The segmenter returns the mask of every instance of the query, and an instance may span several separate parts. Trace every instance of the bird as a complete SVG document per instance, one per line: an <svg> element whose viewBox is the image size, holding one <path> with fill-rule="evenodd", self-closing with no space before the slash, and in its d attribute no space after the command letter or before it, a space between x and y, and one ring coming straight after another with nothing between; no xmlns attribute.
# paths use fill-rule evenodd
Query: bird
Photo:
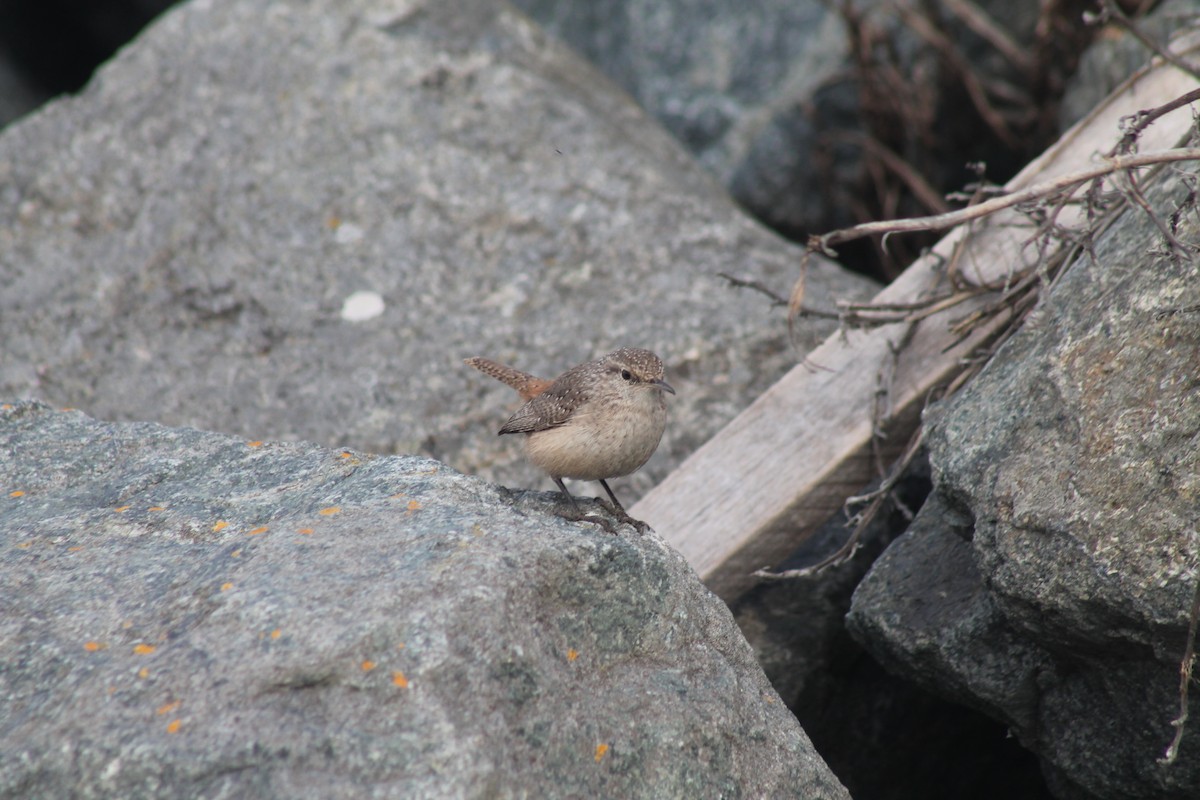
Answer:
<svg viewBox="0 0 1200 800"><path fill-rule="evenodd" d="M651 351L638 348L621 348L570 368L554 379L543 379L480 356L466 359L464 363L514 388L525 402L499 430L499 435L525 433L525 452L529 460L552 479L578 513L579 506L563 482L563 478L598 481L620 514L627 516L624 508L606 481L632 473L645 464L659 445L666 423L665 393L676 394L665 380L663 361Z"/></svg>

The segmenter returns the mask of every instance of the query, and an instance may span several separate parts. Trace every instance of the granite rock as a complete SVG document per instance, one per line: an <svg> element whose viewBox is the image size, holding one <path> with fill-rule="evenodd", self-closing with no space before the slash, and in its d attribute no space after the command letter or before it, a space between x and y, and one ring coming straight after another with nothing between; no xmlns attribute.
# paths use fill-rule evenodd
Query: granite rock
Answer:
<svg viewBox="0 0 1200 800"><path fill-rule="evenodd" d="M726 608L655 534L556 517L566 507L557 497L503 490L424 458L330 450L306 443L263 442L147 423L108 423L31 402L0 407L0 753L0 796L5 797L640 797L848 797L768 682Z"/></svg>
<svg viewBox="0 0 1200 800"><path fill-rule="evenodd" d="M891 546L856 591L848 622L857 639L887 666L924 686L1003 720L1024 745L1038 754L1052 786L1061 797L1186 798L1200 793L1200 738L1189 721L1176 763L1159 763L1175 731L1171 723L1179 713L1179 673L1197 581L1200 540L1200 301L1193 262L1165 248L1159 228L1141 209L1127 211L1095 244L1095 258L1080 257L1031 319L975 380L926 420L936 490L909 532ZM1161 219L1173 219L1174 235L1188 247L1198 241L1195 212L1186 210L1198 170L1189 163L1146 192ZM1190 693L1191 721L1199 718L1195 692Z"/></svg>

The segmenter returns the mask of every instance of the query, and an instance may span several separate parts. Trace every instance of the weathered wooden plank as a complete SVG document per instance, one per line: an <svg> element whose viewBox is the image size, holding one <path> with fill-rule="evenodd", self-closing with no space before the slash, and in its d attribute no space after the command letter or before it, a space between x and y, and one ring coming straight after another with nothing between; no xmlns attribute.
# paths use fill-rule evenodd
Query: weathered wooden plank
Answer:
<svg viewBox="0 0 1200 800"><path fill-rule="evenodd" d="M872 409L881 371L887 370L905 326L897 324L870 331L834 334L807 357L822 369L798 365L689 458L631 509L632 515L649 523L683 554L713 591L729 602L754 584L753 570L778 563L840 508L844 500L876 477L870 455ZM1172 66L1153 65L1132 78L1007 185L1014 190L1089 166L1118 141L1121 117L1163 104L1197 87L1197 80ZM946 325L972 307L961 305L922 321L895 364L889 399L894 418L889 444L893 456L911 436L929 391L952 375L958 361L993 331L986 325L955 347ZM1031 231L1016 214L1006 213L976 228L965 249L964 274L988 282L1029 265L1037 255L1022 246ZM930 256L918 261L875 299L882 303L911 302L933 291L940 273L936 265L948 256L965 231L956 228L943 239ZM1184 108L1160 119L1139 140L1142 152L1175 146L1192 124L1191 109ZM1197 42L1192 40L1174 48L1195 57Z"/></svg>

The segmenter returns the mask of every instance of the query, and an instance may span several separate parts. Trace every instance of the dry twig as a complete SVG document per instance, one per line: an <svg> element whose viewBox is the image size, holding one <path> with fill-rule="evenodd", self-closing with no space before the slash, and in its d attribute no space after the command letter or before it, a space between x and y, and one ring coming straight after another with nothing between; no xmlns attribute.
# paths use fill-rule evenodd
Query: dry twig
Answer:
<svg viewBox="0 0 1200 800"><path fill-rule="evenodd" d="M850 519L855 526L847 541L835 552L815 564L805 567L775 572L769 566L755 571L753 575L765 580L781 580L812 576L828 568L851 560L861 546L861 536L880 511L918 452L923 441L924 428L918 427L903 455L897 460L888 476L876 490L864 495L847 498L846 506L867 502L867 507Z"/></svg>
<svg viewBox="0 0 1200 800"><path fill-rule="evenodd" d="M1064 192L1075 193L1084 183L1115 173L1181 161L1200 160L1200 148L1175 148L1169 150L1108 157L1095 167L1075 172L948 213L916 218L866 223L809 238L808 248L832 256L837 256L831 246L873 235L941 230L986 217L1003 209L1052 197Z"/></svg>
<svg viewBox="0 0 1200 800"><path fill-rule="evenodd" d="M1160 764L1169 765L1176 761L1188 716L1188 697L1195 657L1195 643L1197 628L1197 622L1200 617L1200 581L1198 579L1192 602L1186 647L1180 666L1179 714L1171 724L1176 730L1173 739L1162 757L1158 760Z"/></svg>

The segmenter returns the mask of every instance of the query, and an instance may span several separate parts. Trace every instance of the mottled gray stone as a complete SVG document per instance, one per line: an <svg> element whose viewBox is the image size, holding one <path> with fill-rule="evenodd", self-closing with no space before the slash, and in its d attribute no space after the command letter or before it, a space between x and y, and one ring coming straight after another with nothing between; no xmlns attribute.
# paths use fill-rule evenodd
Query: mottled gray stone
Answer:
<svg viewBox="0 0 1200 800"><path fill-rule="evenodd" d="M517 404L515 395L460 364L466 356L485 355L546 376L621 346L647 347L662 355L677 395L661 453L618 491L628 504L795 363L801 353L787 342L783 313L757 294L729 289L717 272L757 279L785 293L798 275L800 252L747 219L701 169L623 93L508 5L490 0L435 2L197 0L168 12L106 66L80 96L55 102L0 134L0 395L39 398L104 417L192 425L258 438L301 439L377 452L419 452L514 486L550 486L522 461L518 442L494 434ZM808 273L809 300L817 306L872 293L872 284L821 260ZM386 303L382 315L356 323L341 318L342 302L359 290L376 291ZM800 349L832 330L824 323L800 327Z"/></svg>
<svg viewBox="0 0 1200 800"><path fill-rule="evenodd" d="M830 72L845 65L846 35L836 12L819 2L784 0L750 0L736 4L721 0L606 0L594 3L571 0L517 0L513 2L550 32L577 50L626 90L722 181L727 181L773 111L806 96Z"/></svg>
<svg viewBox="0 0 1200 800"><path fill-rule="evenodd" d="M818 0L514 0L537 21L592 61L678 138L744 207L773 227L795 236L860 222L864 200L876 187L877 175L867 174L863 136L872 135L914 164L933 185L958 188L968 175L962 165L972 160L1011 161L1012 156L985 151L979 143L992 140L962 93L954 94L959 67L915 30L895 3L870 0L843 6ZM950 11L935 2L921 7L982 82L1008 83L1023 89L1033 80ZM901 123L888 123L892 96L863 108L864 80L877 85L892 78L863 74L863 69L893 63L899 74L912 80L900 102L915 110L924 102L937 142ZM982 1L978 9L1020 46L1029 44L1039 20L1037 4ZM844 19L849 14L861 23L861 33L852 33ZM992 97L992 104L1005 109L1009 98Z"/></svg>
<svg viewBox="0 0 1200 800"><path fill-rule="evenodd" d="M1200 709L1192 692L1191 715L1177 764L1158 764L1174 733L1171 723L1178 713L1179 663L1184 649L1200 550L1200 292L1194 262L1169 257L1155 223L1140 209L1127 212L1067 274L1031 320L972 383L931 416L928 438L937 489L910 532L891 546L856 592L849 625L860 641L884 663L947 696L984 710L1009 724L1021 741L1041 757L1053 787L1062 797L1185 798L1200 794ZM1164 220L1187 201L1198 171L1189 164L1147 193ZM1194 246L1198 238L1194 207L1175 218L1177 238Z"/></svg>
<svg viewBox="0 0 1200 800"><path fill-rule="evenodd" d="M107 423L27 402L0 408L0 797L399 797L848 798L766 679L725 607L659 537L620 525L617 535L553 515L563 504L555 495L508 492L424 458L375 456L299 443L251 443L229 436L144 423Z"/></svg>
<svg viewBox="0 0 1200 800"><path fill-rule="evenodd" d="M1029 645L1013 631L995 605L972 558L970 543L956 533L954 517L938 509L941 496L934 494L909 529L876 562L870 579L859 585L847 624L859 641L869 641L876 657L925 689L1003 719L1014 695L1025 693L1029 704L1017 708L1022 718L1012 720L1020 730L1030 729L1039 672L1051 668L1051 660L1038 648ZM972 660L972 670L963 672L946 663L951 654L958 661ZM929 596L930 586L937 586L936 603Z"/></svg>

